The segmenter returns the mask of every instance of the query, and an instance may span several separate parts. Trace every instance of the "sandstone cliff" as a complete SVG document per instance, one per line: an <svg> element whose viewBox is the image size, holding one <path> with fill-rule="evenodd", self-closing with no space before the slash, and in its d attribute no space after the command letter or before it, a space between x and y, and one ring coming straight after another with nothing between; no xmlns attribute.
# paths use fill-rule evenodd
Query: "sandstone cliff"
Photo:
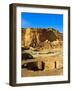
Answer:
<svg viewBox="0 0 72 90"><path fill-rule="evenodd" d="M27 47L40 48L53 48L62 47L63 36L62 33L59 32L59 31L52 28L44 29L46 28L40 29L42 28L22 28L22 41L21 39L22 43L22 46Z"/></svg>

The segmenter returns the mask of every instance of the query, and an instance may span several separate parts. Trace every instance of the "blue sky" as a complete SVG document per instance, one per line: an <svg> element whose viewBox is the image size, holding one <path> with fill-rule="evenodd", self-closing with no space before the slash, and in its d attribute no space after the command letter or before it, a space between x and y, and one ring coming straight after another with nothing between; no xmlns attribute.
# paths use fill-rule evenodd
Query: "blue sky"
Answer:
<svg viewBox="0 0 72 90"><path fill-rule="evenodd" d="M21 28L53 28L60 31L61 32L63 32L63 14L51 14L37 13L30 13L22 12L21 15Z"/></svg>

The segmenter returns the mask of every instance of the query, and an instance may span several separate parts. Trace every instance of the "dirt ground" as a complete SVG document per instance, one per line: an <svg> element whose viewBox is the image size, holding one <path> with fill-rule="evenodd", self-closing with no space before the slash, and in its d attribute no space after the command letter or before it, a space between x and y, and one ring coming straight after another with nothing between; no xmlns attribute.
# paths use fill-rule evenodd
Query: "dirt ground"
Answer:
<svg viewBox="0 0 72 90"><path fill-rule="evenodd" d="M50 76L63 75L63 68L59 68L61 69L56 69L52 70L48 71L50 70L44 71L33 71L25 69L22 69L22 77L27 77L40 76Z"/></svg>

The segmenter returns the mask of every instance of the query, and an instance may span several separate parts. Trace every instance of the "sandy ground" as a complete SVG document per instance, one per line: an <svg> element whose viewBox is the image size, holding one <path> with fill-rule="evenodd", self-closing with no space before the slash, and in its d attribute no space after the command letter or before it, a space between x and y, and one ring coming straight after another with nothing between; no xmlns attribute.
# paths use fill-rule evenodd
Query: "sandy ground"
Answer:
<svg viewBox="0 0 72 90"><path fill-rule="evenodd" d="M33 71L25 69L22 69L22 77L27 77L40 76L57 76L55 75L59 76L57 75L63 75L63 68L59 69L55 69L53 70L48 71L50 70L44 71Z"/></svg>

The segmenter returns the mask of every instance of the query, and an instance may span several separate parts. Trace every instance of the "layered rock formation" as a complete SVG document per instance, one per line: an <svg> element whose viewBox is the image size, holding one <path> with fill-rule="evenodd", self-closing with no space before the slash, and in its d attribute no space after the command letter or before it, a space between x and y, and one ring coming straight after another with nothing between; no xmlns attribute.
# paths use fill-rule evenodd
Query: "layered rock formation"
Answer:
<svg viewBox="0 0 72 90"><path fill-rule="evenodd" d="M37 48L37 47L40 48L52 48L61 47L62 45L63 37L62 33L59 32L59 31L52 28L45 29L44 27L44 29L38 28L22 28L22 41L21 39L22 43L22 46L26 47L30 47Z"/></svg>

